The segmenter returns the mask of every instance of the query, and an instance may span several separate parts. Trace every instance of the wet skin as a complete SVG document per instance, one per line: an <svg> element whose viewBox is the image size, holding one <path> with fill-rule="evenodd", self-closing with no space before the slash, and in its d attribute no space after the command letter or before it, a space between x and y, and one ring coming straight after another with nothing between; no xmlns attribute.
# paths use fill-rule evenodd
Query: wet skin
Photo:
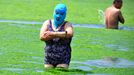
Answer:
<svg viewBox="0 0 134 75"><path fill-rule="evenodd" d="M124 23L124 16L123 18L122 14L120 10L122 6L122 2L116 3L118 2L115 3L110 7L106 9L105 14L105 22L106 28L111 29L118 29L118 24L120 21L123 25Z"/></svg>

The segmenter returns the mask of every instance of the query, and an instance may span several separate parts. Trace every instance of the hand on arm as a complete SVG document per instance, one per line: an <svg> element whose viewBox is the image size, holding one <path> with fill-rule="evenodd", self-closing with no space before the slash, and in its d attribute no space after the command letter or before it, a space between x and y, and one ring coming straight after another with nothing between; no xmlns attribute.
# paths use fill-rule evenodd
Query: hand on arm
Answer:
<svg viewBox="0 0 134 75"><path fill-rule="evenodd" d="M42 41L46 41L50 40L54 38L71 38L73 35L73 29L70 23L66 23L65 28L64 26L65 30L66 31L60 32L54 32L48 31L48 27L47 27L49 23L49 21L48 21L44 22L44 23L40 31L40 38Z"/></svg>
<svg viewBox="0 0 134 75"><path fill-rule="evenodd" d="M52 39L53 38L49 35L53 34L49 31L48 32L48 27L47 27L49 23L49 20L48 20L44 22L41 28L40 33L40 40L45 41Z"/></svg>
<svg viewBox="0 0 134 75"><path fill-rule="evenodd" d="M65 31L61 32L52 32L48 35L51 36L53 38L71 38L73 35L73 29L70 23L66 23L65 28L64 26Z"/></svg>

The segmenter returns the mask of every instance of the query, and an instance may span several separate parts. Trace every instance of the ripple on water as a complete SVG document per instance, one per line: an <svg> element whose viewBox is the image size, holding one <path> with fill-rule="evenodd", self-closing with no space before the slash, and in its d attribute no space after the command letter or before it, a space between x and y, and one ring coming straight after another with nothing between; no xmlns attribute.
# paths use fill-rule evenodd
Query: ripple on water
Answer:
<svg viewBox="0 0 134 75"><path fill-rule="evenodd" d="M119 29L122 30L134 30L134 27L122 26L120 26Z"/></svg>
<svg viewBox="0 0 134 75"><path fill-rule="evenodd" d="M30 69L26 69L18 68L0 68L0 70L3 70L10 71L18 73L23 73L21 72L25 70L28 71L32 71ZM45 70L37 69L33 71L40 72L45 72L43 71Z"/></svg>
<svg viewBox="0 0 134 75"><path fill-rule="evenodd" d="M22 25L23 24L18 24L14 23L16 24L8 24L8 25L17 27L21 28L32 29L40 30L40 28L35 26L36 25L32 26L28 26L24 24Z"/></svg>
<svg viewBox="0 0 134 75"><path fill-rule="evenodd" d="M16 20L0 20L0 22L11 23L24 24L43 24L43 22L32 21L28 21ZM101 24L73 24L74 27L80 27L93 28L105 28L105 25ZM120 26L119 29L122 30L134 30L134 27ZM32 26L32 28L33 28L33 27Z"/></svg>
<svg viewBox="0 0 134 75"><path fill-rule="evenodd" d="M0 55L4 54L0 52Z"/></svg>
<svg viewBox="0 0 134 75"><path fill-rule="evenodd" d="M73 61L70 63L82 64L90 66L95 66L99 68L126 68L130 67L134 68L134 61L130 61L125 59L120 58L116 58L108 57L107 58L95 60L88 60L84 62L77 61Z"/></svg>
<svg viewBox="0 0 134 75"><path fill-rule="evenodd" d="M88 75L113 75L111 74L85 74Z"/></svg>
<svg viewBox="0 0 134 75"><path fill-rule="evenodd" d="M0 70L5 70L14 72L19 73L20 73L26 69L18 68L0 68Z"/></svg>
<svg viewBox="0 0 134 75"><path fill-rule="evenodd" d="M10 23L14 23L25 24L42 24L43 22L30 21L26 21L18 20L0 20L0 22Z"/></svg>
<svg viewBox="0 0 134 75"><path fill-rule="evenodd" d="M73 24L74 27L80 27L93 28L104 28L104 25L94 24Z"/></svg>
<svg viewBox="0 0 134 75"><path fill-rule="evenodd" d="M0 70L4 70L15 71L21 71L26 69L18 68L0 68Z"/></svg>
<svg viewBox="0 0 134 75"><path fill-rule="evenodd" d="M124 51L128 51L128 48L122 47L124 46L110 44L106 44L108 45L104 45L108 48L112 48L114 50L119 50Z"/></svg>
<svg viewBox="0 0 134 75"><path fill-rule="evenodd" d="M30 61L22 61L22 62L34 64L44 64L42 62Z"/></svg>
<svg viewBox="0 0 134 75"><path fill-rule="evenodd" d="M86 75L113 75L111 74L83 74ZM71 74L74 75L84 75L82 74Z"/></svg>
<svg viewBox="0 0 134 75"><path fill-rule="evenodd" d="M44 72L44 70L36 69L38 70L34 70L37 72Z"/></svg>
<svg viewBox="0 0 134 75"><path fill-rule="evenodd" d="M33 59L44 59L44 58L36 56L32 56Z"/></svg>
<svg viewBox="0 0 134 75"><path fill-rule="evenodd" d="M75 67L71 67L74 69L79 69L85 71L91 71L93 69L87 66L77 66Z"/></svg>

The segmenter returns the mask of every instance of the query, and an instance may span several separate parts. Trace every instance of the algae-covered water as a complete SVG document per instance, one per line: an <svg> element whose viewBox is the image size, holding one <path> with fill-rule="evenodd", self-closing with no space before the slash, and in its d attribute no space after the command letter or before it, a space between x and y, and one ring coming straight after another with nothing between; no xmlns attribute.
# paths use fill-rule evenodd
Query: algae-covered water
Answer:
<svg viewBox="0 0 134 75"><path fill-rule="evenodd" d="M0 75L134 75L134 31L133 12L134 14L133 8L134 0L123 0L123 6L121 10L123 15L125 19L125 24L119 24L119 30L111 29L105 29L104 18L104 12L106 8L112 5L112 0L56 0L4 0L0 0ZM39 33L43 22L48 19L51 19L53 14L53 10L56 4L64 2L67 6L67 15L66 20L72 23L74 28L74 35L71 43L72 51L72 56L69 68L68 70L61 70L56 68L49 70L44 69L44 47L45 43L39 40Z"/></svg>
<svg viewBox="0 0 134 75"><path fill-rule="evenodd" d="M131 34L133 34L134 32L133 30L108 30L103 27L102 28L91 27L88 25L86 25L90 27L84 27L84 23L83 25L74 24L74 36L71 44L72 48L72 57L69 69L68 71L62 71L58 70L46 71L43 66L44 62L44 51L43 46L44 48L44 43L39 40L39 32L41 25L39 22L28 22L28 21L24 23L22 21L12 22L13 21L7 22L0 22L0 26L1 30L0 35L1 33L0 39L1 37L0 58L1 56L0 63L0 72L11 75L14 74L23 74L25 75L30 73L35 74L35 73L40 74L48 74L56 75L54 74L80 75L86 74L87 75L112 75L116 74L115 72L115 71L119 71L117 74L124 73L129 74L125 71L129 71L129 73L133 73L133 71L130 71L134 68L133 51L134 47L132 43L134 42L133 37Z"/></svg>

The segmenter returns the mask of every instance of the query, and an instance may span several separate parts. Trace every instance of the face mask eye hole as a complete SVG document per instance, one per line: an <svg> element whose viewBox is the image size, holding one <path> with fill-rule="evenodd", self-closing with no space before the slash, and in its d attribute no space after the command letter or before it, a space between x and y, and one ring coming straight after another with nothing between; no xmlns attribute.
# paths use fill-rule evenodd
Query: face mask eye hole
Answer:
<svg viewBox="0 0 134 75"><path fill-rule="evenodd" d="M58 11L55 11L56 14L59 14Z"/></svg>

